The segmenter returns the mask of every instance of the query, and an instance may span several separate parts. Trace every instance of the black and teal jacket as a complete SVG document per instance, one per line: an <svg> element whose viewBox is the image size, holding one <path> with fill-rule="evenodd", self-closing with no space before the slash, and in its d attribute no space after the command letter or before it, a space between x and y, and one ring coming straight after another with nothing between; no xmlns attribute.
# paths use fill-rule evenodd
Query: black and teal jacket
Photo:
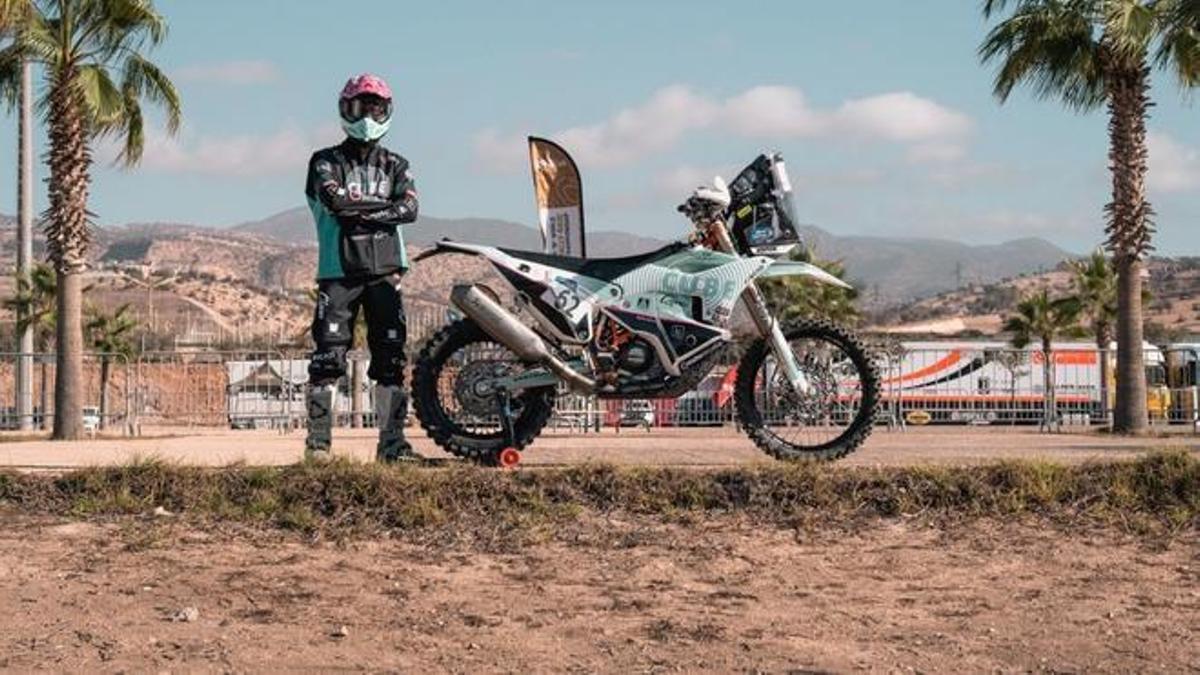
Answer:
<svg viewBox="0 0 1200 675"><path fill-rule="evenodd" d="M310 160L306 185L306 196L314 217L319 248L317 280L379 276L405 270L409 265L400 225L415 221L418 213L417 194L407 159L376 144L347 139L342 144L317 151Z"/></svg>

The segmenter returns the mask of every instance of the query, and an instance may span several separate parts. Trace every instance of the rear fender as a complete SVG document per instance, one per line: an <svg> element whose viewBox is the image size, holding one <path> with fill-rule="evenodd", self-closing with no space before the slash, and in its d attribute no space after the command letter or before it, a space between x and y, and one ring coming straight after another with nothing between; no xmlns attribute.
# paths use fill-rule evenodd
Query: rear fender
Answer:
<svg viewBox="0 0 1200 675"><path fill-rule="evenodd" d="M759 274L757 278L777 278L793 276L806 276L826 284L845 289L850 289L854 287L819 267L809 263L793 261L774 261L764 271Z"/></svg>
<svg viewBox="0 0 1200 675"><path fill-rule="evenodd" d="M455 253L481 256L493 259L493 255L501 253L492 247L451 241L452 240L444 239L435 243L434 247L426 250L414 257L413 261L418 262L441 255Z"/></svg>

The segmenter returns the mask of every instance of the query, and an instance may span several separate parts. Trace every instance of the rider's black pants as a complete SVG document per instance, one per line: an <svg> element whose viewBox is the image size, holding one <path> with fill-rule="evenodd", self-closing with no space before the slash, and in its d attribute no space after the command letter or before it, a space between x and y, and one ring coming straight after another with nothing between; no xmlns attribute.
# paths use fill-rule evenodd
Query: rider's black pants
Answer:
<svg viewBox="0 0 1200 675"><path fill-rule="evenodd" d="M319 280L318 296L311 332L316 346L309 365L309 382L314 385L332 384L346 373L346 354L354 345L354 327L360 307L365 313L367 328L367 341L371 356L368 376L379 384L398 385L403 383L405 365L406 321L401 294L399 274L353 279Z"/></svg>

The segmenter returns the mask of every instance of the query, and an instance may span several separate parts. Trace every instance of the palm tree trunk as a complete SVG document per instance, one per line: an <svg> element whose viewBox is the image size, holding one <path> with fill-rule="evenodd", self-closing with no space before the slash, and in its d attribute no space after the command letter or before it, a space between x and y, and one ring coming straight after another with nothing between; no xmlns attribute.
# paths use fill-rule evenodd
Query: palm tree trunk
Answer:
<svg viewBox="0 0 1200 675"><path fill-rule="evenodd" d="M1113 430L1118 433L1143 434L1148 426L1144 366L1141 286L1142 258L1151 248L1153 210L1146 198L1146 177L1148 162L1146 127L1149 105L1149 70L1144 61L1132 62L1109 51L1105 61L1108 100L1110 145L1109 156L1112 179L1112 202L1106 207L1108 246L1113 253L1118 276L1117 355L1117 388Z"/></svg>
<svg viewBox="0 0 1200 675"><path fill-rule="evenodd" d="M1109 409L1110 394L1109 383L1110 376L1109 351L1111 347L1111 339L1107 330L1099 330L1096 337L1099 358L1100 386L1100 414L1105 422L1110 422Z"/></svg>
<svg viewBox="0 0 1200 675"><path fill-rule="evenodd" d="M81 302L82 273L85 268L90 237L87 209L91 157L88 145L88 129L81 102L74 86L75 72L69 69L55 74L51 85L49 117L50 153L49 208L46 215L46 237L49 256L54 265L58 280L57 351L57 369L55 387L55 413L53 438L59 440L79 439L82 434L82 366L83 350Z"/></svg>
<svg viewBox="0 0 1200 675"><path fill-rule="evenodd" d="M99 419L99 429L105 429L108 412L108 404L109 400L108 389L110 374L110 361L107 356L103 356L101 361L100 378Z"/></svg>
<svg viewBox="0 0 1200 675"><path fill-rule="evenodd" d="M82 278L80 274L58 272L57 352L56 359L55 407L53 438L57 440L74 440L82 437L82 398L83 370L82 366L83 344L82 336L81 295Z"/></svg>
<svg viewBox="0 0 1200 675"><path fill-rule="evenodd" d="M48 405L49 401L48 397L49 385L48 365L44 355L40 359L40 409L37 427L44 431L46 427L46 421L48 413Z"/></svg>
<svg viewBox="0 0 1200 675"><path fill-rule="evenodd" d="M1114 432L1134 435L1144 433L1148 428L1147 389L1144 362L1144 340L1142 316L1142 265L1139 260L1128 258L1118 263L1118 292L1117 343L1116 402L1113 428Z"/></svg>
<svg viewBox="0 0 1200 675"><path fill-rule="evenodd" d="M32 259L33 187L33 101L32 62L27 58L22 60L19 121L17 263L17 275L28 283L31 279ZM35 331L32 323L28 323L19 330L18 350L20 354L16 375L17 387L16 405L20 430L34 429L32 383L32 374ZM27 317L31 307L23 313Z"/></svg>

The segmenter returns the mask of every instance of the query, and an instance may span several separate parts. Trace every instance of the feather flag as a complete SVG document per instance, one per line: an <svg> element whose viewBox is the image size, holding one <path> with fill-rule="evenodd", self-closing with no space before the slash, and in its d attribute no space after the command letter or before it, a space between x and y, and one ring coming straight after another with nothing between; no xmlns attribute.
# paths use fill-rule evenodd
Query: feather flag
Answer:
<svg viewBox="0 0 1200 675"><path fill-rule="evenodd" d="M586 253L581 177L575 162L561 146L549 140L530 136L528 140L540 229L542 234L544 251L551 254L584 258Z"/></svg>

